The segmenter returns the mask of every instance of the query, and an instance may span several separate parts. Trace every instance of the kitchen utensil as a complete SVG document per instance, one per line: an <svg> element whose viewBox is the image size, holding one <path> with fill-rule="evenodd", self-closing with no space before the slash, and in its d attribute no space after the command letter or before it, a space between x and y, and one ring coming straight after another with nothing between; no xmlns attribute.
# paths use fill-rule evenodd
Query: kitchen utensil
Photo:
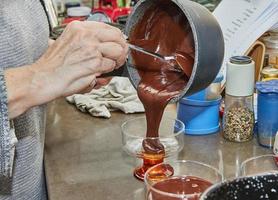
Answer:
<svg viewBox="0 0 278 200"><path fill-rule="evenodd" d="M189 24L193 32L195 49L195 60L191 76L187 84L185 85L183 90L177 98L172 99L172 102L176 102L185 95L191 95L207 87L214 80L218 73L222 64L224 53L224 41L221 29L218 23L212 14L204 7L194 2L187 0L171 0L169 2L179 7L181 12L187 17L188 21L183 22ZM137 3L132 12L127 22L125 33L128 37L136 25L148 9L161 3L160 1L146 0L142 0ZM132 57L130 53L128 57L127 69L131 80L134 86L137 87L141 79L139 74L135 67L132 64Z"/></svg>
<svg viewBox="0 0 278 200"><path fill-rule="evenodd" d="M129 47L134 50L138 51L151 56L159 59L163 61L167 61L166 62L171 60L175 60L175 57L173 56L163 56L157 53L149 51L143 48L129 43Z"/></svg>
<svg viewBox="0 0 278 200"><path fill-rule="evenodd" d="M178 62L176 60L176 56L164 56L160 54L153 52L147 50L143 48L129 43L129 48L131 48L132 49L148 55L159 59L164 62L170 63L169 64L169 66L173 66L170 69L170 70L178 72L182 72L182 68Z"/></svg>

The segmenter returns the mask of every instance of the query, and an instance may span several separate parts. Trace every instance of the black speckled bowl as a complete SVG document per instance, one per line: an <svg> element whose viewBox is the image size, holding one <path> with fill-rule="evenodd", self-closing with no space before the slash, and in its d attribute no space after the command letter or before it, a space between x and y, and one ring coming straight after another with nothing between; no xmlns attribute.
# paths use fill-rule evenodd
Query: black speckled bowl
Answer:
<svg viewBox="0 0 278 200"><path fill-rule="evenodd" d="M209 188L208 190L204 192L200 199L203 200L262 200L260 199L267 200L278 200L278 174L267 174L265 175L261 175L249 177L244 177L236 179L232 181L228 181L223 183L217 184Z"/></svg>

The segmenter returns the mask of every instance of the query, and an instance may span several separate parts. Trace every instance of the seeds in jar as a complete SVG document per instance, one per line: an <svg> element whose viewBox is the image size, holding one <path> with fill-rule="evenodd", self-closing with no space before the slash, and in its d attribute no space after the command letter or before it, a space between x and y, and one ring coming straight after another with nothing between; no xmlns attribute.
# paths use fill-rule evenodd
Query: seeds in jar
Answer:
<svg viewBox="0 0 278 200"><path fill-rule="evenodd" d="M248 141L248 140L252 139L253 134L254 122L254 114L252 111L245 107L232 107L226 112L225 117L224 137L229 140L231 141L240 142Z"/></svg>

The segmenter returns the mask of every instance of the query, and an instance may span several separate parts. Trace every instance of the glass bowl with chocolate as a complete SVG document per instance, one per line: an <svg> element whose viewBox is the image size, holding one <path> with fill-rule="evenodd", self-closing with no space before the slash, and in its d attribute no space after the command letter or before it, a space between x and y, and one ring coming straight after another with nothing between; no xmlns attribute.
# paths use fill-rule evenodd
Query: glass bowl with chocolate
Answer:
<svg viewBox="0 0 278 200"><path fill-rule="evenodd" d="M197 161L187 160L180 161L171 161L159 164L151 168L147 171L144 179L146 187L146 199L149 200L198 200L202 193L214 184L219 183L223 181L223 176L221 172L217 169L209 165Z"/></svg>
<svg viewBox="0 0 278 200"><path fill-rule="evenodd" d="M184 131L185 127L183 123L179 120L165 117L162 118L159 128L159 137L147 137L146 134L148 128L147 126L146 117L138 117L127 121L123 123L121 127L122 131L122 140L123 150L128 154L135 157L141 161L139 165L135 168L134 172L134 176L140 180L143 180L146 172L149 168L164 161L164 159L175 155L183 149L184 145Z"/></svg>

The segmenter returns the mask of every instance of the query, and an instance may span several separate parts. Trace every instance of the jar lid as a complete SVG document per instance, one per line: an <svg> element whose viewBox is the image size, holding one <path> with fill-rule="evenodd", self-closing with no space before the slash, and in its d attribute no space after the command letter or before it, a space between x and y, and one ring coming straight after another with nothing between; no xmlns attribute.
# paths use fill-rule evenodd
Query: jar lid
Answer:
<svg viewBox="0 0 278 200"><path fill-rule="evenodd" d="M66 4L65 2L65 7L68 8L75 7L79 7L80 6L80 2L67 2Z"/></svg>
<svg viewBox="0 0 278 200"><path fill-rule="evenodd" d="M261 82L257 82L256 85L257 90L261 92L262 93L278 93L278 80L271 80L269 81Z"/></svg>
<svg viewBox="0 0 278 200"><path fill-rule="evenodd" d="M269 37L265 37L264 40L265 44L267 48L276 49L278 48L278 36L267 36Z"/></svg>
<svg viewBox="0 0 278 200"><path fill-rule="evenodd" d="M261 73L264 77L273 78L278 78L278 69L270 66L268 67L263 68L263 71L262 69Z"/></svg>
<svg viewBox="0 0 278 200"><path fill-rule="evenodd" d="M250 64L252 62L252 58L248 56L234 56L230 58L230 62L234 64Z"/></svg>
<svg viewBox="0 0 278 200"><path fill-rule="evenodd" d="M71 17L78 17L89 16L90 12L91 14L91 9L88 7L71 7L73 8L68 8L67 13L68 16Z"/></svg>
<svg viewBox="0 0 278 200"><path fill-rule="evenodd" d="M228 94L232 96L248 96L253 95L254 90L255 76L254 77L255 71L255 64L250 57L242 56L238 56L236 57L232 57L228 63L227 62L226 75L226 94ZM250 61L251 59L251 63L249 63Z"/></svg>

